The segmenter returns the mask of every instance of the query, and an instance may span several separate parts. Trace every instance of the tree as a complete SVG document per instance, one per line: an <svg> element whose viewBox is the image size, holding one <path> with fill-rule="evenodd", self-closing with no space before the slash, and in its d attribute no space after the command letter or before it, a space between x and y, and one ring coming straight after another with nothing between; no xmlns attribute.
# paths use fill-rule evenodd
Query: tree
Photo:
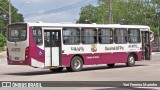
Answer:
<svg viewBox="0 0 160 90"><path fill-rule="evenodd" d="M155 12L158 7L159 6L160 6L159 0L112 0L112 7L113 23L117 24L123 24L140 25L147 25L151 27L151 30L156 31L157 27L157 26L155 27ZM84 7L83 6L80 13L80 17L79 19L80 23L86 23L85 21L86 19L89 20L94 23L103 23L107 24L108 22L108 12L109 8L108 6L109 0L98 0L98 6L89 5Z"/></svg>
<svg viewBox="0 0 160 90"><path fill-rule="evenodd" d="M97 21L96 18L98 17L95 16L95 12L97 8L90 4L90 5L83 7L80 9L82 10L80 14L81 14L80 18L78 22L81 23L88 23Z"/></svg>
<svg viewBox="0 0 160 90"><path fill-rule="evenodd" d="M160 0L151 0L152 3L153 3L153 5L155 5L155 6L160 7ZM157 6L158 5L158 6Z"/></svg>
<svg viewBox="0 0 160 90"><path fill-rule="evenodd" d="M7 26L9 21L8 22L9 18L8 12L9 10L9 1L7 0L0 0L0 32L1 34L3 30L3 34L5 35L6 29ZM24 20L23 15L17 12L19 11L12 5L11 4L11 8L12 16L11 14L12 18L12 23L17 22L23 22Z"/></svg>

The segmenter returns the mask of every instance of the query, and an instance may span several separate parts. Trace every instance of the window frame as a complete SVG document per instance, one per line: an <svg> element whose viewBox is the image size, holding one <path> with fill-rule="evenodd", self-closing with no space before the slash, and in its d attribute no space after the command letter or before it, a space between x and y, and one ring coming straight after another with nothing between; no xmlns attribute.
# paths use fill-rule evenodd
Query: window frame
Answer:
<svg viewBox="0 0 160 90"><path fill-rule="evenodd" d="M80 39L81 37L81 43L84 44L97 44L98 42L98 30L99 29L95 28L90 27L92 28L88 27L85 27L81 28L80 36L81 34ZM88 37L95 37L96 35L96 42L94 43L83 43L82 41L82 37L85 37L83 36ZM92 29L92 31L95 30L96 32L97 33L93 36L82 35L82 31L86 29Z"/></svg>
<svg viewBox="0 0 160 90"><path fill-rule="evenodd" d="M32 27L32 31L34 42L36 45L42 45L43 45L43 41L42 32L42 27L36 27ZM37 30L41 30L41 36L34 36L34 31L35 29L33 28L39 29ZM39 37L37 38L41 37L41 42L42 43L38 44L35 42L35 37Z"/></svg>
<svg viewBox="0 0 160 90"><path fill-rule="evenodd" d="M98 31L98 40L99 44L113 44L114 41L113 34L114 33L112 28L99 28ZM101 36L108 37L110 37L110 40L112 37L111 43L103 43L99 41L101 40L99 40ZM104 29L107 30L109 29L112 34L110 34L110 36L99 35L99 32Z"/></svg>
<svg viewBox="0 0 160 90"><path fill-rule="evenodd" d="M77 27L66 27L62 28L62 38L63 38L62 41L64 45L80 45L81 41L80 34L81 32L79 28ZM70 29L74 29L79 31L79 35L77 35L77 38L79 36L79 42L77 43L72 43L74 44L70 43L64 43L64 37L76 37L75 35L73 36L64 36L64 32L63 31L65 30L69 30Z"/></svg>
<svg viewBox="0 0 160 90"><path fill-rule="evenodd" d="M115 40L113 40L115 44L123 44L127 44L128 43L128 30L127 28L114 28L114 33L113 31L114 39ZM121 36L118 37L126 37L126 41L127 40L125 43L124 42L122 43L118 43L115 41L117 36L116 34L116 30L121 30L126 31L126 33L127 35ZM117 39L117 41L118 41L118 40Z"/></svg>
<svg viewBox="0 0 160 90"><path fill-rule="evenodd" d="M130 44L134 44L141 43L141 38L140 31L141 33L140 29L136 28L128 28L128 41ZM139 32L138 31L139 35L138 41L139 40L138 42L130 42L129 38L130 40L130 36L129 31L132 30L138 30Z"/></svg>
<svg viewBox="0 0 160 90"><path fill-rule="evenodd" d="M27 24L13 24L9 25L7 29L8 29L7 32L7 40L10 42L19 42L26 41L27 40L28 30ZM25 29L26 32L25 37L24 39L14 40L16 39L11 39L11 30L12 32L13 28L18 27L19 25L19 28L22 28L22 26L25 27L26 31ZM17 29L19 33L21 30ZM21 36L21 33L20 34Z"/></svg>

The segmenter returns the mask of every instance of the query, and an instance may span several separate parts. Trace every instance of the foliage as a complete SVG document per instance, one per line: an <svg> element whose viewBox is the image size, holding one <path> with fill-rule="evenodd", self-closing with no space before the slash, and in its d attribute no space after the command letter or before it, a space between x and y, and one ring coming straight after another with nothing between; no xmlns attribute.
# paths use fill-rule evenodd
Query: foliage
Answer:
<svg viewBox="0 0 160 90"><path fill-rule="evenodd" d="M0 50L1 52L4 48L6 44L6 39L5 39L7 27L9 20L9 12L8 14L9 8L9 1L7 0L0 0ZM18 10L12 5L11 4L11 9L12 15L11 13L12 19L11 23L12 21L12 23L17 22L23 22L24 21L23 16L22 14L18 13Z"/></svg>
<svg viewBox="0 0 160 90"><path fill-rule="evenodd" d="M9 4L8 0L0 0L0 33L3 33L4 36L5 34L9 20L9 15L8 14L9 8ZM12 5L11 4L11 8L12 16L11 14L12 18L12 23L17 22L23 22L24 20L23 19L23 15L17 12L19 11Z"/></svg>
<svg viewBox="0 0 160 90"><path fill-rule="evenodd" d="M6 39L4 35L0 34L0 51L4 50L4 49L6 45Z"/></svg>
<svg viewBox="0 0 160 90"><path fill-rule="evenodd" d="M82 6L82 11L81 12L82 16L80 18L78 22L81 23L81 22L85 22L90 23L90 20L92 20L92 22L96 22L97 21L96 18L97 18L95 13L96 9L96 7L95 7L90 4L90 5L83 7Z"/></svg>
<svg viewBox="0 0 160 90"><path fill-rule="evenodd" d="M152 31L157 32L158 32L158 25L159 23L157 21L158 18L156 18L156 11L160 6L160 0L112 0L112 16L113 20L112 22L116 24L118 23L119 24L137 25L146 25L150 26ZM98 6L88 5L84 7L81 8L80 17L78 21L80 22L78 23L89 23L106 24L108 23L109 1L110 0L98 0ZM90 22L86 22L86 20L88 21Z"/></svg>

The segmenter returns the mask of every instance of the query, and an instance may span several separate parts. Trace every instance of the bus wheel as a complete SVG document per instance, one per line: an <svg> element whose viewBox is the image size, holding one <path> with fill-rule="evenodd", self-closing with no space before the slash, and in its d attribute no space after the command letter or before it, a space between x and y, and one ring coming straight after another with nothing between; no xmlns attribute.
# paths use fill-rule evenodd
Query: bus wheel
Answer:
<svg viewBox="0 0 160 90"><path fill-rule="evenodd" d="M115 64L107 64L108 67L111 68L115 66Z"/></svg>
<svg viewBox="0 0 160 90"><path fill-rule="evenodd" d="M69 71L74 72L82 71L81 70L83 66L83 63L82 58L78 57L80 56L76 56L71 60L71 64L70 67L65 68Z"/></svg>
<svg viewBox="0 0 160 90"><path fill-rule="evenodd" d="M130 54L128 57L127 61L126 66L131 67L135 65L135 58L133 54Z"/></svg>
<svg viewBox="0 0 160 90"><path fill-rule="evenodd" d="M59 68L50 69L50 71L55 72L59 72L63 70L63 67L59 67Z"/></svg>

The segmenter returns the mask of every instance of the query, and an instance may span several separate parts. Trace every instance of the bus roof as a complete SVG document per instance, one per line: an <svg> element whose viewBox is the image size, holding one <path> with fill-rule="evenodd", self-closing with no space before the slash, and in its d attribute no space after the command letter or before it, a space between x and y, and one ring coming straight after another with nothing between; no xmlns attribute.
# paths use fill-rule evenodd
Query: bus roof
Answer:
<svg viewBox="0 0 160 90"><path fill-rule="evenodd" d="M29 26L33 26L48 27L54 27L58 28L67 27L77 27L81 28L85 27L88 28L86 27L93 28L140 28L144 30L145 32L146 30L145 29L149 30L148 29L150 30L150 27L145 25L127 25L113 24L70 24L56 23L25 23L29 25ZM12 23L15 24L22 24L20 23Z"/></svg>

